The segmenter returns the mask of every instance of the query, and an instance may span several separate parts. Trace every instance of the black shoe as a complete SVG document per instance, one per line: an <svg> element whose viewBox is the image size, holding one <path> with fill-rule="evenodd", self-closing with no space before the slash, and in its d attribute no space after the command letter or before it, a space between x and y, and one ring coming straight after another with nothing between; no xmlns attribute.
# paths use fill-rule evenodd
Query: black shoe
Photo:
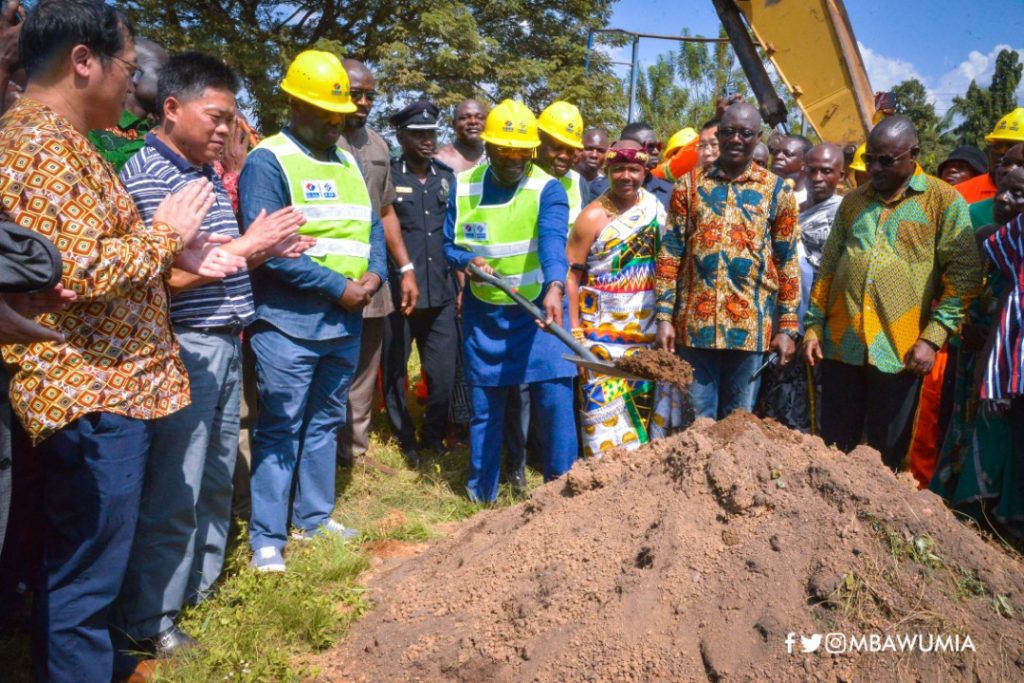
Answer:
<svg viewBox="0 0 1024 683"><path fill-rule="evenodd" d="M151 639L155 658L160 659L169 659L178 655L198 645L198 641L176 626L172 626Z"/></svg>
<svg viewBox="0 0 1024 683"><path fill-rule="evenodd" d="M509 474L508 480L512 487L518 492L526 493L527 489L527 484L525 470L521 469L517 469Z"/></svg>
<svg viewBox="0 0 1024 683"><path fill-rule="evenodd" d="M451 451L443 439L432 441L421 440L420 447L424 450L429 450L442 457L449 455Z"/></svg>
<svg viewBox="0 0 1024 683"><path fill-rule="evenodd" d="M421 460L419 450L415 447L408 448L404 448L401 450L403 458L409 467L416 468L420 465Z"/></svg>

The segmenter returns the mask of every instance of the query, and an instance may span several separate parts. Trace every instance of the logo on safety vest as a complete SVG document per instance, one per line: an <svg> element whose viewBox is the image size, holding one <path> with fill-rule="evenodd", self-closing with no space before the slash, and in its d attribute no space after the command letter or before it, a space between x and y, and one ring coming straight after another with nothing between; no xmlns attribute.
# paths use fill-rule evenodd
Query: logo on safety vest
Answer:
<svg viewBox="0 0 1024 683"><path fill-rule="evenodd" d="M321 190L322 198L326 200L332 200L338 198L337 190L333 181L321 181Z"/></svg>
<svg viewBox="0 0 1024 683"><path fill-rule="evenodd" d="M487 223L466 223L463 227L465 239L477 241L487 241Z"/></svg>
<svg viewBox="0 0 1024 683"><path fill-rule="evenodd" d="M324 199L320 181L310 180L302 182L303 194L303 198L307 201Z"/></svg>

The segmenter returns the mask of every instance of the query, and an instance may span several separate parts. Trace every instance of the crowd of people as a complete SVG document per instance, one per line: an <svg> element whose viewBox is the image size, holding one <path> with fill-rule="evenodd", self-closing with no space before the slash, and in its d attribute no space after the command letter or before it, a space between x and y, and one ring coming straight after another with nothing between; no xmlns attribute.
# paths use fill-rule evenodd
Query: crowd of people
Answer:
<svg viewBox="0 0 1024 683"><path fill-rule="evenodd" d="M721 103L714 119L661 140L650 124L631 123L616 133L585 125L576 105L556 100L537 115L521 102L464 100L453 112L454 142L439 149L440 108L426 99L412 101L388 118L398 150L368 124L377 96L375 76L364 63L313 49L296 55L279 85L288 103L287 126L264 139L238 111L239 76L218 57L162 46L138 35L117 8L98 0L40 0L26 16L13 1L4 10L0 72L7 84L0 128L0 341L5 371L0 452L5 476L0 597L5 624L16 623L31 602L34 674L38 681L108 681L131 677L137 651L165 659L197 643L176 624L182 609L207 599L221 574L232 514L245 517L255 571L285 572L287 544L326 535L352 539L359 533L333 520L336 469L365 456L378 385L393 437L410 467L449 451L462 432L469 435L468 498L493 502L502 480L524 488L526 459L534 457L547 482L567 472L578 458L641 445L688 425L691 413L711 420L747 410L816 435L847 453L863 442L881 452L880 466L903 470L996 532L1024 537L1024 108L1006 113L988 137L989 148L959 147L930 175L917 163L922 151L912 121L896 114L880 118L862 145L765 132L758 108L735 97ZM695 371L691 388L613 377L569 363L551 325L565 325L577 343L607 362L652 346L680 355ZM424 415L418 429L409 411L408 363L414 342L422 362ZM243 411L254 416L250 439L240 439Z"/></svg>

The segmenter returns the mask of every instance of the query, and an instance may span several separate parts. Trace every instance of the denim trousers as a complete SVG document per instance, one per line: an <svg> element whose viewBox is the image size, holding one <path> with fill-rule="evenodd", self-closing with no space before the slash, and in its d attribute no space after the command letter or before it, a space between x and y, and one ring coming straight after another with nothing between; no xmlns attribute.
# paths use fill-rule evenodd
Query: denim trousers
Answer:
<svg viewBox="0 0 1024 683"><path fill-rule="evenodd" d="M470 498L480 501L493 501L497 497L507 413L506 409L510 398L520 392L520 385L498 387L471 386L472 418L470 424L470 442L471 452L469 477L467 487ZM573 378L559 378L529 384L529 396L536 409L535 414L539 449L543 462L545 482L554 479L568 471L577 458L577 439L573 401Z"/></svg>
<svg viewBox="0 0 1024 683"><path fill-rule="evenodd" d="M348 392L359 359L360 339L358 335L322 340L305 340L291 337L266 322L258 322L249 327L251 343L256 359L259 409L252 441L250 544L254 551L267 546L284 549L289 524L304 530L314 530L327 521L334 507L336 448L337 433L345 420Z"/></svg>
<svg viewBox="0 0 1024 683"><path fill-rule="evenodd" d="M37 532L45 538L42 571L35 594L33 635L35 679L41 683L52 682L111 681L115 656L110 629L111 608L121 589L137 521L146 461L151 441L152 422L109 413L89 413L42 441L35 450L42 469L43 515Z"/></svg>
<svg viewBox="0 0 1024 683"><path fill-rule="evenodd" d="M706 349L678 346L676 353L693 367L694 379L690 389L695 416L721 420L736 410L753 411L760 383L760 377L751 382L751 376L764 361L764 353L734 350Z"/></svg>
<svg viewBox="0 0 1024 683"><path fill-rule="evenodd" d="M183 361L189 377L191 405L154 423L152 449L147 463L142 502L132 551L120 601L120 617L129 636L135 640L150 638L171 627L185 603L195 604L208 592L221 572L227 543L240 419L241 339L229 333L203 332L176 325L175 331Z"/></svg>

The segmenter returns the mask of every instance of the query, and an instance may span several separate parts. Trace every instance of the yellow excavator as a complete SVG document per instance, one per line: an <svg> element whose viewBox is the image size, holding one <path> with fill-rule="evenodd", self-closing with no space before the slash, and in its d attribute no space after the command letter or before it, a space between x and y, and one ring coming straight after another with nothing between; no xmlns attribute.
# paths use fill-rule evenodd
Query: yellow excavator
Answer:
<svg viewBox="0 0 1024 683"><path fill-rule="evenodd" d="M876 108L868 77L842 0L712 0L721 21L759 104L764 120L774 126L783 125L787 119L786 106L775 90L752 40L751 34L765 53L806 118L821 139L836 143L859 142L866 139Z"/></svg>

